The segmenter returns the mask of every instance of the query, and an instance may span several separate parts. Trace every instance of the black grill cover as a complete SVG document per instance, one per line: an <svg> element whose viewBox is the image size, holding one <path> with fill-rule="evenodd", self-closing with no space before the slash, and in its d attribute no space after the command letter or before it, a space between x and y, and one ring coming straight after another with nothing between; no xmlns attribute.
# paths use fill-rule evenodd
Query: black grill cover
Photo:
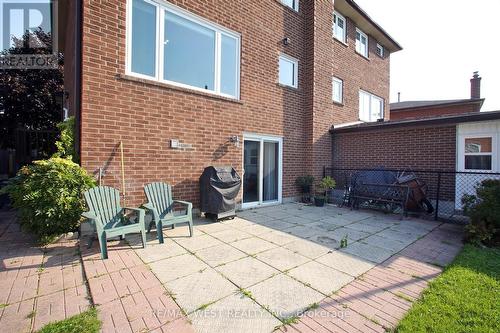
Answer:
<svg viewBox="0 0 500 333"><path fill-rule="evenodd" d="M205 169L200 178L200 193L201 211L206 213L217 214L228 212L235 209L235 199L241 187L241 179L235 169L229 166L227 167L218 167L210 166Z"/></svg>

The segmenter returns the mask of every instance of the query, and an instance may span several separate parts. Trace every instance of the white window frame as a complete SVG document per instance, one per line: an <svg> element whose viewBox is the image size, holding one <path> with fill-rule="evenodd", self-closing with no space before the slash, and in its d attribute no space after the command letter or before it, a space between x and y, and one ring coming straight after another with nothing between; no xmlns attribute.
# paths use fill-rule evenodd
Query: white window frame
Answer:
<svg viewBox="0 0 500 333"><path fill-rule="evenodd" d="M384 58L385 54L385 50L384 46L383 46L379 43L376 44L377 51L377 55L382 58Z"/></svg>
<svg viewBox="0 0 500 333"><path fill-rule="evenodd" d="M359 92L359 96L360 98L362 93L367 94L370 98L369 103L370 109L369 107L368 118L364 117L364 115L362 112L361 107L361 103L359 106L359 120L365 122L374 122L378 121L378 119L382 119L384 118L385 110L385 100L381 97L380 97L362 89L360 89ZM380 116L376 119L372 119L372 114L371 110L372 104L372 99L378 99L381 103L381 112Z"/></svg>
<svg viewBox="0 0 500 333"><path fill-rule="evenodd" d="M243 132L243 145L245 141L252 141L259 142L260 146L259 163L259 172L258 177L259 185L259 200L255 202L251 202L245 203L242 201L241 209L246 209L255 207L260 206L265 206L272 205L281 204L283 199L283 138L279 136L269 135L264 135L255 133L251 133ZM267 201L263 201L263 188L262 184L263 174L264 151L263 146L265 142L273 142L279 144L278 164L279 162L278 175L278 200ZM244 158L244 148L242 151L242 165L244 166L245 163ZM244 186L243 181L241 186ZM242 191L243 194L243 188Z"/></svg>
<svg viewBox="0 0 500 333"><path fill-rule="evenodd" d="M292 9L297 12L299 11L299 0L292 0L293 2L292 6L289 6L286 2L285 4L284 0L280 0L281 3L285 6Z"/></svg>
<svg viewBox="0 0 500 333"><path fill-rule="evenodd" d="M144 79L156 81L179 87L239 100L240 96L241 48L241 34L227 29L215 23L209 21L197 15L162 0L141 0L156 7L156 50L155 77L131 71L132 61L131 55L132 53L132 6L133 0L127 0L126 27L126 75ZM164 79L164 49L163 45L164 35L164 27L165 11L168 11L185 19L212 30L215 32L215 61L214 90L204 89L190 85ZM237 48L236 53L237 57L236 62L236 74L236 95L225 94L221 92L221 45L222 35L236 39Z"/></svg>
<svg viewBox="0 0 500 333"><path fill-rule="evenodd" d="M347 41L347 22L345 17L341 14L336 11L334 11L333 30L332 28L333 37L338 40L345 44ZM335 22L339 20L339 19L343 21L344 25L342 40L337 37L337 29L341 29L337 26L339 25Z"/></svg>
<svg viewBox="0 0 500 333"><path fill-rule="evenodd" d="M484 134L486 135L477 134L479 135L470 135L462 136L463 148L463 170L467 172L484 172L493 171L495 168L495 163L496 157L495 155L496 137L493 135ZM484 152L470 153L466 152L466 145L465 143L467 139L479 139L482 138L487 138L491 139L491 144L492 152ZM490 169L466 169L466 156L491 156L491 165Z"/></svg>
<svg viewBox="0 0 500 333"><path fill-rule="evenodd" d="M294 88L298 88L298 76L299 60L295 58L282 53L280 53L278 61L278 81L280 85L286 86ZM293 63L294 67L293 80L293 85L288 85L290 84L280 82L280 78L279 71L280 71L279 64L281 59L282 59L291 63Z"/></svg>
<svg viewBox="0 0 500 333"><path fill-rule="evenodd" d="M333 77L332 82L332 100L337 103L342 104L343 104L343 97L344 83L342 79L335 77ZM341 84L340 85L340 100L336 100L335 97L335 83Z"/></svg>
<svg viewBox="0 0 500 333"><path fill-rule="evenodd" d="M356 28L356 33L359 33L360 37L366 37L366 54L362 53L361 50L361 38L358 41L357 34L356 37L356 52L365 57L366 58L370 57L369 56L369 40L368 35L358 28Z"/></svg>

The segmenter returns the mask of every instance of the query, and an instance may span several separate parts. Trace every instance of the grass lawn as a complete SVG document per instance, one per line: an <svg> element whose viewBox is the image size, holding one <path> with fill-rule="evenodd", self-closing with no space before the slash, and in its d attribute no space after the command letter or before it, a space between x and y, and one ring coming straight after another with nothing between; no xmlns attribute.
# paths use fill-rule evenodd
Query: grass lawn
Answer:
<svg viewBox="0 0 500 333"><path fill-rule="evenodd" d="M64 320L57 322L51 323L43 327L38 333L98 333L101 327L101 323L97 317L97 311L94 307L92 309Z"/></svg>
<svg viewBox="0 0 500 333"><path fill-rule="evenodd" d="M395 332L400 333L431 332L490 332L495 333L500 332L500 249L482 249L467 244L451 265L446 268L443 274L430 283L429 288L423 293L423 297L415 303L409 312L400 323Z"/></svg>

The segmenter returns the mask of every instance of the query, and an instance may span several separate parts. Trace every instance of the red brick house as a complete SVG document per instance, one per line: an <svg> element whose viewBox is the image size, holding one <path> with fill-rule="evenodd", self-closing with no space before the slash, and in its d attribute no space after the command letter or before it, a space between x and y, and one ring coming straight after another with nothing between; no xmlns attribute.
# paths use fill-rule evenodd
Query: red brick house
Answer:
<svg viewBox="0 0 500 333"><path fill-rule="evenodd" d="M471 85L471 95L470 99L447 100L413 101L408 101L393 103L390 104L390 119L394 120L415 119L429 117L445 116L463 114L473 112L480 112L484 101L481 97L481 78L476 71L470 81Z"/></svg>
<svg viewBox="0 0 500 333"><path fill-rule="evenodd" d="M198 179L204 168L210 165L232 165L242 175L243 183L240 200L244 207L283 202L299 195L294 182L297 176L311 174L321 178L323 167L332 164L331 125L389 119L389 66L391 53L401 50L401 46L376 23L352 0L319 1L289 0L232 1L168 0L72 0L66 9L69 24L75 28L66 31L66 83L69 94L67 108L76 116L79 126L79 148L82 166L92 173L102 172L102 183L121 188L119 143L123 142L127 204L140 204L143 200L142 184L161 180L173 184L176 197L198 203Z"/></svg>

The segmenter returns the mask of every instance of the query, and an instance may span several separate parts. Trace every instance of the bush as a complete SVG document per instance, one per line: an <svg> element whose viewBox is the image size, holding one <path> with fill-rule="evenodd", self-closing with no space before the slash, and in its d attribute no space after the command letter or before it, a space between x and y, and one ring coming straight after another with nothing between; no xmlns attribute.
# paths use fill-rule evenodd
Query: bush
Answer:
<svg viewBox="0 0 500 333"><path fill-rule="evenodd" d="M42 243L46 243L64 233L76 230L79 225L84 206L82 193L96 184L94 180L82 167L68 159L54 157L47 160L36 161L31 165L21 168L17 175L2 191L9 194L14 208L18 209L21 224L24 228L38 236Z"/></svg>
<svg viewBox="0 0 500 333"><path fill-rule="evenodd" d="M470 224L466 226L466 240L472 243L478 244L483 243L487 245L491 245L500 244L500 180L484 180L476 190L476 195L466 195L461 199L464 206L464 213L470 217Z"/></svg>
<svg viewBox="0 0 500 333"><path fill-rule="evenodd" d="M75 139L74 141L76 125L74 116L69 118L62 122L56 125L60 131L60 135L59 140L55 143L57 150L53 157L58 157L72 159L76 163L78 163L77 155L75 149Z"/></svg>
<svg viewBox="0 0 500 333"><path fill-rule="evenodd" d="M306 175L304 176L300 176L296 178L295 183L301 190L304 193L308 193L310 192L310 188L312 185L314 181L314 177L310 175Z"/></svg>

